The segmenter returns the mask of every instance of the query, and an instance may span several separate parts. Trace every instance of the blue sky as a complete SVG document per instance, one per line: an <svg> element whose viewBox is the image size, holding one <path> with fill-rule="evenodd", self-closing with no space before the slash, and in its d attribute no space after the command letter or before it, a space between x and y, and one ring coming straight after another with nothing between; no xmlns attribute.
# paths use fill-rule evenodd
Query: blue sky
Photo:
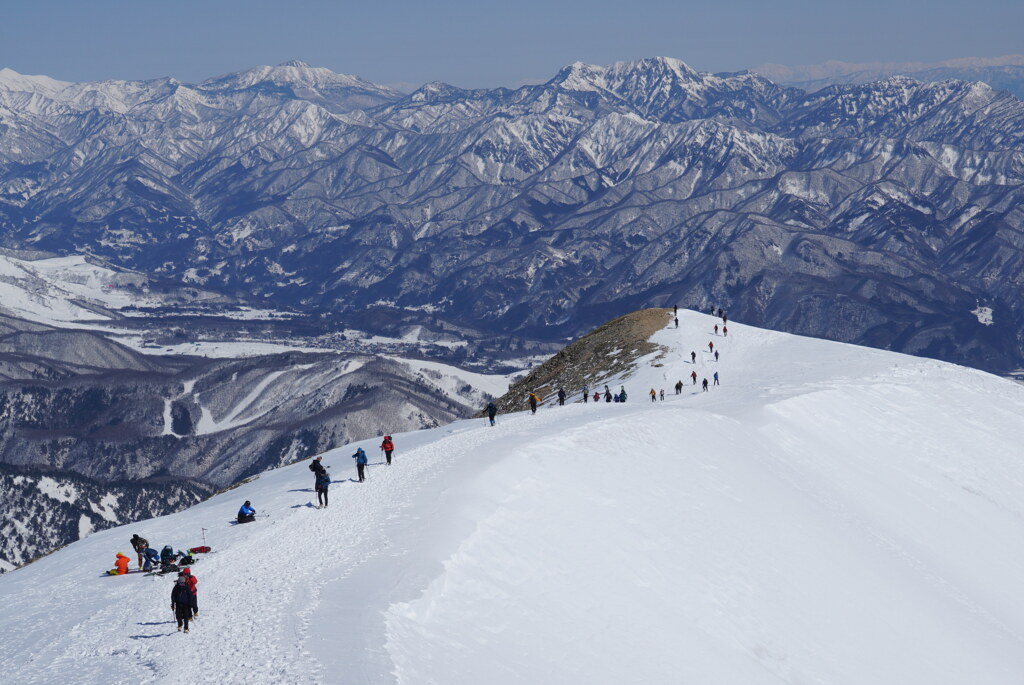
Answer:
<svg viewBox="0 0 1024 685"><path fill-rule="evenodd" d="M1020 0L930 0L841 2L796 0L743 0L697 1L637 0L626 2L564 0L503 2L458 0L349 2L302 0L78 0L10 0L0 14L0 67L73 81L171 76L190 82L248 67L297 59L378 82L416 84L439 79L465 87L510 85L549 78L563 65L579 60L600 64L655 55L678 57L704 71L738 70L768 62L796 65L835 59L846 61L932 61L965 56L993 56L1024 52L1024 3Z"/></svg>

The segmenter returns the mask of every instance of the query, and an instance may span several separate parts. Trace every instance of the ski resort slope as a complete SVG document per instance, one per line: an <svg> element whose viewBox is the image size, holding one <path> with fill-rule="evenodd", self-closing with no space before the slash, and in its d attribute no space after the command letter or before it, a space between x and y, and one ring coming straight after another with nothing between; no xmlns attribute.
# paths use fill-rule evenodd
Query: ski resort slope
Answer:
<svg viewBox="0 0 1024 685"><path fill-rule="evenodd" d="M317 511L306 462L273 471L181 513L97 533L0 579L0 671L20 684L142 682L303 683L622 683L1021 684L1024 669L1024 388L995 376L942 363L729 324L729 338L713 335L711 317L681 311L681 326L654 334L667 352L643 359L629 378L610 379L630 392L627 404L573 404L499 418L496 427L480 419L396 437L395 465L382 466L376 440L360 443L372 457L366 483L352 482L354 444L324 456L334 478L329 509ZM155 545L201 545L203 528L214 552L197 563L200 617L189 635L176 633L169 610L170 577L101 576L136 531ZM243 526L228 525L245 499L269 516ZM690 370L710 380L717 369L723 384L704 393L689 383ZM648 391L666 389L666 402L650 403ZM709 340L722 352L719 363L707 352ZM678 378L688 383L679 396L672 389Z"/></svg>

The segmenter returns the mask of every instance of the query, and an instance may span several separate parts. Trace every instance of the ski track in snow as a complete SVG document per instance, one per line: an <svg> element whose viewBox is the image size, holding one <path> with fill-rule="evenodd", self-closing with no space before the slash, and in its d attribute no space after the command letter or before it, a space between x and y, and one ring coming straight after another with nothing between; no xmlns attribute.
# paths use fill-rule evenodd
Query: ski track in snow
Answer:
<svg viewBox="0 0 1024 685"><path fill-rule="evenodd" d="M500 417L495 428L478 419L396 437L395 465L383 466L376 438L331 451L323 457L334 478L329 509L317 510L307 461L276 470L179 514L101 532L0 579L0 670L20 684L137 682L302 683L564 683L581 682L904 683L1018 685L1024 677L1024 472L1018 453L1024 434L1024 388L984 373L922 359L753 329L730 322L730 337L714 336L711 317L680 311L681 329L664 329L653 338L670 349L608 385L628 387L629 403L573 404ZM203 526L215 551L197 563L200 617L189 636L176 634L170 611L171 577L101 577L135 531L159 547L200 545ZM229 525L243 499L270 516L242 526ZM366 483L357 484L351 454L360 445L371 457ZM723 385L701 392L700 380L718 370ZM650 388L666 390L666 402L650 403ZM710 339L722 355L717 363L706 346ZM233 420L249 405L243 400L225 421Z"/></svg>

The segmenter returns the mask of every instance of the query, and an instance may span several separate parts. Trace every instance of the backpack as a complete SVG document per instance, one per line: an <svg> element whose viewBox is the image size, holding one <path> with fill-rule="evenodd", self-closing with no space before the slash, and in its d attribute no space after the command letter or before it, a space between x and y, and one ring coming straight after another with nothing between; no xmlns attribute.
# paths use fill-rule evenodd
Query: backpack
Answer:
<svg viewBox="0 0 1024 685"><path fill-rule="evenodd" d="M174 559L174 550L170 545L166 545L162 550L160 556L162 561L169 561Z"/></svg>
<svg viewBox="0 0 1024 685"><path fill-rule="evenodd" d="M198 547L189 548L188 551L190 555L194 554L205 553L209 553L212 549L208 546L200 546Z"/></svg>
<svg viewBox="0 0 1024 685"><path fill-rule="evenodd" d="M195 563L194 558L190 555L184 555L178 562L178 566L187 566Z"/></svg>

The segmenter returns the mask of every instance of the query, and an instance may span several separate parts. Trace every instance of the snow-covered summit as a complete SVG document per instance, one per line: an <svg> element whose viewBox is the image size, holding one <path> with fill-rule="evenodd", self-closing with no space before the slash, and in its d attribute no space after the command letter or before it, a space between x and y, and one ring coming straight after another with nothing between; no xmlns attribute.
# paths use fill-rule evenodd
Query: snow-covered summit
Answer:
<svg viewBox="0 0 1024 685"><path fill-rule="evenodd" d="M662 348L607 383L629 391L628 403L579 403L498 417L497 427L478 420L397 436L394 466L380 464L377 438L326 453L334 481L330 508L317 511L305 462L278 469L179 514L98 533L0 579L0 668L27 683L92 683L175 678L233 683L515 683L650 682L1018 684L1024 676L1024 501L1019 446L1024 438L1024 387L989 374L928 360L767 331L730 322L728 336L715 334L713 317L682 311L679 329L663 328L650 339ZM176 634L168 612L169 578L101 576L133 533L180 548L202 543L203 529L215 552L198 562L200 620L190 635ZM351 454L360 445L372 456L367 483L353 483ZM246 498L266 517L241 527L228 524ZM690 383L691 373L710 381L717 370L722 383L705 393ZM666 400L650 402L650 389L666 391Z"/></svg>
<svg viewBox="0 0 1024 685"><path fill-rule="evenodd" d="M57 93L71 85L71 83L57 80L45 75L27 75L21 74L7 67L0 68L0 90L43 93L49 95Z"/></svg>
<svg viewBox="0 0 1024 685"><path fill-rule="evenodd" d="M312 66L299 60L291 60L275 66L260 66L204 81L200 86L203 90L231 90L242 89L266 82L278 85L296 85L314 88L324 88L353 87L376 91L392 96L397 97L398 93L353 75L336 73L326 68Z"/></svg>

